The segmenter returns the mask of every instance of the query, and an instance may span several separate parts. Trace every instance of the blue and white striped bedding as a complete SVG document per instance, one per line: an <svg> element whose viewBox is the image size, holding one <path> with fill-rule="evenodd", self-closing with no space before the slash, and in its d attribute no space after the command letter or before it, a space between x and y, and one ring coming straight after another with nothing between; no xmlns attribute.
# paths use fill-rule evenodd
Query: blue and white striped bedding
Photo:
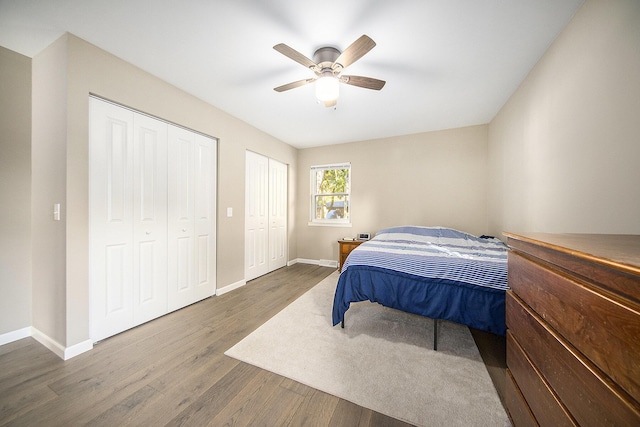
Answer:
<svg viewBox="0 0 640 427"><path fill-rule="evenodd" d="M449 320L479 329L503 335L505 331L504 316L504 303L507 286L507 246L496 238L481 238L449 228L406 226L386 229L378 232L372 240L365 242L351 252L344 265L337 285L333 311L333 325L341 322L351 302L369 300L390 307L433 318Z"/></svg>

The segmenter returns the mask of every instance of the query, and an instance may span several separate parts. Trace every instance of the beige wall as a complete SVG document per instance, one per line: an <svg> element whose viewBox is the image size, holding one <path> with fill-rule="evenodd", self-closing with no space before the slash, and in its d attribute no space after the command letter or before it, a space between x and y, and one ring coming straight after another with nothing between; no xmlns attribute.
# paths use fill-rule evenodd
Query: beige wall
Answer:
<svg viewBox="0 0 640 427"><path fill-rule="evenodd" d="M31 124L31 59L0 46L0 203L3 208L0 217L0 335L16 331L31 326L31 296L32 292L31 281Z"/></svg>
<svg viewBox="0 0 640 427"><path fill-rule="evenodd" d="M487 160L487 125L441 131L299 150L298 158L298 186L297 203L298 257L305 259L338 261L338 238L355 235L361 232L374 232L389 226L410 225L447 226L479 235L487 232L486 198ZM352 174L351 180L352 190L351 211L352 227L325 227L308 225L310 205L309 193L310 183L309 168L314 165L322 165L337 162L351 162Z"/></svg>
<svg viewBox="0 0 640 427"><path fill-rule="evenodd" d="M221 287L244 280L244 155L247 148L289 164L289 259L338 260L336 239L399 224L444 225L478 234L498 234L504 230L520 231L640 233L640 142L640 24L640 3L635 0L606 2L587 0L516 92L489 125L307 149L299 151L103 51L75 37L65 36L33 60L33 126L31 130L31 60L0 47L0 123L2 131L0 165L2 202L13 209L2 211L0 250L0 334L33 325L68 347L89 338L88 287L88 93L92 93L219 138L217 286ZM352 228L309 227L309 166L344 161L352 162ZM62 203L63 222L52 222L52 204ZM226 207L233 207L234 217L226 218Z"/></svg>
<svg viewBox="0 0 640 427"><path fill-rule="evenodd" d="M66 318L63 308L65 304L66 254L66 177L67 161L66 157L67 119L66 101L67 97L67 52L65 40L58 40L47 49L32 59L33 72L32 77L33 99L32 114L32 185L31 192L32 214L32 230L33 317L32 322L33 327L63 346L65 342ZM54 203L61 203L61 221L53 221L53 207Z"/></svg>
<svg viewBox="0 0 640 427"><path fill-rule="evenodd" d="M37 156L43 163L42 179L47 174L51 182L42 187L51 189L53 196L34 191L34 206L37 202L49 219L51 200L62 198L64 216L59 229L57 224L45 223L47 234L42 250L60 250L40 263L54 276L43 276L38 288L51 299L39 306L34 316L43 319L38 328L64 346L71 346L89 339L88 234L88 95L92 93L181 125L219 138L218 175L217 286L221 287L244 280L244 186L245 150L250 149L290 165L290 191L295 191L296 150L214 107L71 35L66 35L33 59L44 75L47 67L53 67L37 92L34 103L43 104L43 111L52 111L54 98L59 111L46 120L41 113L34 122L34 134L43 135L37 147L45 149L45 134L54 131L48 141L56 150L48 164L44 155ZM289 228L289 240L296 241L294 225ZM289 259L296 258L295 244L291 244ZM226 207L233 207L234 217L226 217ZM66 138L60 143L59 132L64 132ZM40 245L40 241L34 237L34 245ZM61 89L65 100L59 99ZM60 61L67 65L59 69ZM58 274L65 275L61 282Z"/></svg>
<svg viewBox="0 0 640 427"><path fill-rule="evenodd" d="M640 233L640 3L636 0L621 0L611 1L587 0L508 102L489 125L490 179L489 216L491 232L521 231L615 233Z"/></svg>

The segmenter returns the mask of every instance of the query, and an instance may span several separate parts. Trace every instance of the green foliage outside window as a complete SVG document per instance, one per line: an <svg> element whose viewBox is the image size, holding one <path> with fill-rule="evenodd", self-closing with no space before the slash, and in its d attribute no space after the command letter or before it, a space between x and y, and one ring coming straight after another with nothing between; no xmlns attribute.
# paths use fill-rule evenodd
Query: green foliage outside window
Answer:
<svg viewBox="0 0 640 427"><path fill-rule="evenodd" d="M314 207L313 220L327 220L339 222L348 222L349 218L350 169L350 165L346 164L334 168L320 167L312 168L313 190L313 201Z"/></svg>

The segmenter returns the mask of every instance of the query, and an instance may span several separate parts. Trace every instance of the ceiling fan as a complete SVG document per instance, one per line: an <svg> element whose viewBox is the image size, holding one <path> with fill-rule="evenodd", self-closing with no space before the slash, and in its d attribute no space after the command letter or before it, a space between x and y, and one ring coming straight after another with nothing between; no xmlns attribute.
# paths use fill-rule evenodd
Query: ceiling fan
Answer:
<svg viewBox="0 0 640 427"><path fill-rule="evenodd" d="M374 90L379 90L383 88L386 82L375 78L342 74L343 70L359 59L371 50L377 43L364 34L342 52L333 47L322 47L316 50L312 60L285 44L277 44L273 48L277 51L308 68L317 75L314 77L293 82L274 88L278 92L282 92L314 82L316 83L316 96L327 108L337 105L339 83L345 83L351 85Z"/></svg>

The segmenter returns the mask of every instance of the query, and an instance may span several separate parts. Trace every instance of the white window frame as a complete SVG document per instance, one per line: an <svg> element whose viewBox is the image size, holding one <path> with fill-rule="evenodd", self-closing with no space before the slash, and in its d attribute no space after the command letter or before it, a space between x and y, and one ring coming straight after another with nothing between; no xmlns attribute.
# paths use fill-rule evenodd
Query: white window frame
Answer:
<svg viewBox="0 0 640 427"><path fill-rule="evenodd" d="M345 163L340 163L310 166L310 206L309 217L310 219L308 225L313 226L328 226L351 227L352 206L351 205L351 177L352 171L350 162L343 162ZM319 219L315 218L315 208L316 210L315 199L321 193L316 193L317 186L315 181L316 177L316 172L319 170L329 170L332 169L347 169L349 170L347 187L348 191L344 193L334 193L337 194L345 195L349 205L349 217L347 218L325 219L327 218Z"/></svg>

